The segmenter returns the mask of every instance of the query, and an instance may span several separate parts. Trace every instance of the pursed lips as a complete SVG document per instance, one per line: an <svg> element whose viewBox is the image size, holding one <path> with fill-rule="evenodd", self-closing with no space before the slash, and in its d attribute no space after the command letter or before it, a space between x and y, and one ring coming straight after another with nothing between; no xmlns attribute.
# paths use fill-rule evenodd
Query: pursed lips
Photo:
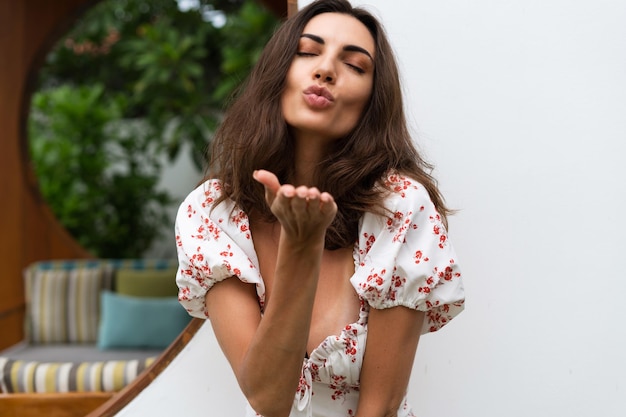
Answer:
<svg viewBox="0 0 626 417"><path fill-rule="evenodd" d="M326 98L326 99L330 101L334 101L334 98L330 91L324 87L323 87L315 85L308 87L303 93L307 95L311 94Z"/></svg>

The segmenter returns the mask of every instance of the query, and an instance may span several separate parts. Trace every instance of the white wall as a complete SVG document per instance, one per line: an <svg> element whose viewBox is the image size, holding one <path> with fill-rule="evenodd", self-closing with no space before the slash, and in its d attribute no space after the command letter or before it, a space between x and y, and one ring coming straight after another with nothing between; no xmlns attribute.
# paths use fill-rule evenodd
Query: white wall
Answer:
<svg viewBox="0 0 626 417"><path fill-rule="evenodd" d="M626 2L603 0L449 0L445 1L369 0L370 8L382 17L400 59L408 97L407 105L418 143L437 168L436 173L450 205L462 210L451 219L451 234L463 267L467 292L467 310L440 332L421 338L409 394L419 417L551 417L626 416L626 327L619 320L626 315L626 242L626 186L626 169L621 162L626 144ZM200 365L210 363L211 372L188 370L189 380L166 377L139 400L146 415L162 415L161 396L186 405L187 415L240 415L241 398L214 344L201 351ZM186 384L187 390L168 395L177 384ZM221 391L211 390L218 380ZM203 326L204 338L211 326Z"/></svg>
<svg viewBox="0 0 626 417"><path fill-rule="evenodd" d="M370 0L371 8L382 17L401 61L411 118L418 142L437 167L436 174L450 205L462 211L451 219L451 236L461 260L467 289L467 310L438 334L427 335L420 343L410 393L420 417L615 416L626 416L626 327L620 321L625 317L626 273L622 262L626 259L626 186L626 168L622 161L626 152L626 2L602 0L499 0L449 1Z"/></svg>
<svg viewBox="0 0 626 417"><path fill-rule="evenodd" d="M180 204L184 199L196 186L202 178L202 172L195 167L190 155L190 145L184 144L181 148L176 158L172 161L164 154L161 161L163 165L163 169L158 187L159 189L166 190L174 201L168 210L170 222L162 227L163 233L161 238L157 239L147 251L143 255L144 258L154 258L177 259L176 248L174 238L174 226L176 214Z"/></svg>

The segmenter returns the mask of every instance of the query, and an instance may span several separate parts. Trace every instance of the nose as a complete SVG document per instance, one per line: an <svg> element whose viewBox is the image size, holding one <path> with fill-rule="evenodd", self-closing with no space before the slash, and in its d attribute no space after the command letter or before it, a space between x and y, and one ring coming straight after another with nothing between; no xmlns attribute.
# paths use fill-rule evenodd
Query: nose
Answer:
<svg viewBox="0 0 626 417"><path fill-rule="evenodd" d="M335 82L336 78L334 64L329 57L325 59L321 60L315 68L314 75L315 79L320 80L326 83L331 83Z"/></svg>
<svg viewBox="0 0 626 417"><path fill-rule="evenodd" d="M324 82L331 83L334 81L334 77L330 73L323 71L316 71L315 76L316 79L320 79L324 81Z"/></svg>

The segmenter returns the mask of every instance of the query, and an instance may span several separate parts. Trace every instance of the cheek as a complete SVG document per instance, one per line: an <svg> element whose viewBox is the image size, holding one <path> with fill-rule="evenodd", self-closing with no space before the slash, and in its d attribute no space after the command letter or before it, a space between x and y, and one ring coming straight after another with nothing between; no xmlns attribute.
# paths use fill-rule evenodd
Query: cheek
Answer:
<svg viewBox="0 0 626 417"><path fill-rule="evenodd" d="M285 81L285 85L280 99L282 114L283 112L283 117L287 118L291 109L293 108L295 92L295 88L288 73L287 77Z"/></svg>
<svg viewBox="0 0 626 417"><path fill-rule="evenodd" d="M283 117L288 123L292 121L295 105L293 89L290 89L288 85L286 85L284 90L281 96L280 102L281 106L281 110Z"/></svg>
<svg viewBox="0 0 626 417"><path fill-rule="evenodd" d="M372 94L373 86L373 79L367 80L362 80L362 82L354 83L351 88L353 94L351 94L349 101L351 107L356 108L364 109L371 98Z"/></svg>
<svg viewBox="0 0 626 417"><path fill-rule="evenodd" d="M352 97L349 103L350 109L356 114L352 115L358 119L362 114L371 98L371 92L368 91L356 94Z"/></svg>
<svg viewBox="0 0 626 417"><path fill-rule="evenodd" d="M292 98L293 96L293 90L290 85L288 79L281 95L280 96L280 107L284 117L288 117L286 113L288 113L290 108L293 107L290 103L294 102Z"/></svg>

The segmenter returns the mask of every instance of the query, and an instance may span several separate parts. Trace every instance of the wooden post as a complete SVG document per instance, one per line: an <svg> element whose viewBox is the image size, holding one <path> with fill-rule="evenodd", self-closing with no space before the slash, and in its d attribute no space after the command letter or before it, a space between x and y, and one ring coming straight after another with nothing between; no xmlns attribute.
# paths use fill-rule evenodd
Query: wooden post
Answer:
<svg viewBox="0 0 626 417"><path fill-rule="evenodd" d="M288 0L288 17L292 17L298 11L298 7L297 0Z"/></svg>

